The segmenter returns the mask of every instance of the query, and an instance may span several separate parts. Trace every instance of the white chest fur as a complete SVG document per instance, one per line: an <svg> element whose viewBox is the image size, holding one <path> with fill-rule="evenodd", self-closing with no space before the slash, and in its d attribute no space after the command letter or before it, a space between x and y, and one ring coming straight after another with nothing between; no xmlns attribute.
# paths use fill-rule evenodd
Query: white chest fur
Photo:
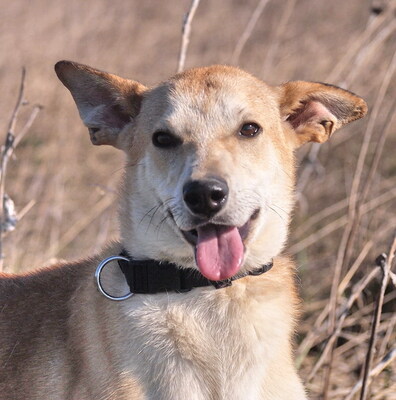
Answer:
<svg viewBox="0 0 396 400"><path fill-rule="evenodd" d="M148 399L162 400L255 399L301 399L305 397L288 397L272 393L269 398L265 393L266 380L274 381L273 373L282 373L290 369L290 350L289 339L292 323L290 314L291 306L282 292L267 291L266 283L260 284L260 279L254 278L258 281L253 283L250 277L234 283L231 287L219 290L210 288L196 289L189 293L150 296L140 295L122 304L123 330L118 338L119 343L123 343L118 354L122 374L132 373L143 385ZM284 392L285 388L279 388Z"/></svg>

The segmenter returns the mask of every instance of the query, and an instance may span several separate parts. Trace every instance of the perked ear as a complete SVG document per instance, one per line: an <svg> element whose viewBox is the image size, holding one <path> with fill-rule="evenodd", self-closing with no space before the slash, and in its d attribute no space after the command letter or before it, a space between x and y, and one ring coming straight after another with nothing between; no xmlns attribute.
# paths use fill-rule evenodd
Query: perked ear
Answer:
<svg viewBox="0 0 396 400"><path fill-rule="evenodd" d="M108 144L118 148L124 148L125 144L119 134L123 130L124 126L133 120L139 112L142 100L146 87L137 82L121 78L115 75L109 74L78 63L67 61L60 61L55 66L55 70L57 75L62 82L70 91L76 103L80 116L84 123L88 128L92 143L96 145Z"/></svg>
<svg viewBox="0 0 396 400"><path fill-rule="evenodd" d="M327 140L335 130L352 121L362 118L367 112L367 105L363 99L348 91L335 86L326 84L301 81L295 81L286 83L277 88L280 90L280 109L283 120L288 122L294 130L296 134L297 144L300 145L310 141L322 143Z"/></svg>

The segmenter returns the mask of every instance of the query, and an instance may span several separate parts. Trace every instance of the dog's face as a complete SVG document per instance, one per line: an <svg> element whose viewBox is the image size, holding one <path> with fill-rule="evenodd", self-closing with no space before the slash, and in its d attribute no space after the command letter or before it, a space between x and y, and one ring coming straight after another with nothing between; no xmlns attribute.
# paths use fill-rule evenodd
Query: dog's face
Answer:
<svg viewBox="0 0 396 400"><path fill-rule="evenodd" d="M147 89L142 85L71 62L60 62L56 68L59 77L72 93L84 122L88 126L93 144L111 144L124 150L128 157L121 206L121 224L123 245L135 257L172 261L186 267L196 267L210 280L226 279L245 269L253 269L268 261L280 252L285 242L293 199L294 173L293 150L306 141L324 141L341 125L365 115L366 105L362 99L339 88L315 83L293 82L273 88L243 71L232 67L218 66L189 70L152 89Z"/></svg>

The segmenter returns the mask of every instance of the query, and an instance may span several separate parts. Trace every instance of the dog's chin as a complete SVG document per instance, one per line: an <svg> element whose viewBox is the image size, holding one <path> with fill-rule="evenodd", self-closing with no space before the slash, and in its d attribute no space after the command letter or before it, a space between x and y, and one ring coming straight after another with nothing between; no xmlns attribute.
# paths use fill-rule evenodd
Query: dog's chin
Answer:
<svg viewBox="0 0 396 400"><path fill-rule="evenodd" d="M244 224L237 226L225 223L225 218L215 218L205 221L199 221L193 229L185 230L179 228L182 235L187 242L193 247L197 266L201 273L210 280L221 280L228 279L235 275L239 272L244 261L249 240L254 230L255 221L258 217L260 213L260 209L256 209Z"/></svg>

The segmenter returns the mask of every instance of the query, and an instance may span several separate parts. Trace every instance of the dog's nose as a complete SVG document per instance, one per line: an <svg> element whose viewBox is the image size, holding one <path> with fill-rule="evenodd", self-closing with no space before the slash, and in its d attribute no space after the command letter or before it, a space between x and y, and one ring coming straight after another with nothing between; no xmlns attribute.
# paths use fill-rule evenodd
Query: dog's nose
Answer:
<svg viewBox="0 0 396 400"><path fill-rule="evenodd" d="M194 180L186 182L183 188L183 198L186 204L193 214L202 217L211 217L220 211L225 206L229 191L227 183L223 180L216 179L201 180Z"/></svg>

